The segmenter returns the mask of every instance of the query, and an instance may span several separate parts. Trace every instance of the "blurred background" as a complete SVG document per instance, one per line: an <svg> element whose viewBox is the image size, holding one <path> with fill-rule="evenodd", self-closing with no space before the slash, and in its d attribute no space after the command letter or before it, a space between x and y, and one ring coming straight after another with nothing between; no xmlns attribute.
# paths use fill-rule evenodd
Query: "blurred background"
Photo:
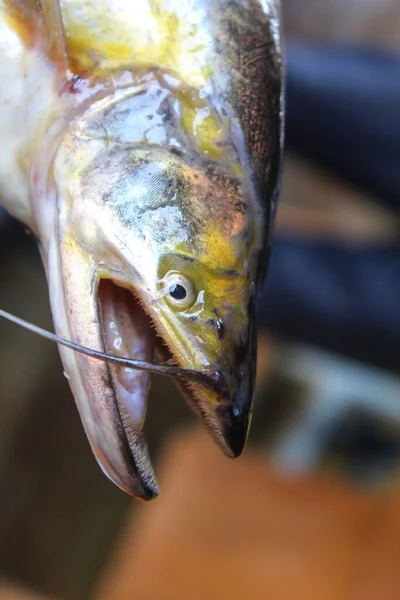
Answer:
<svg viewBox="0 0 400 600"><path fill-rule="evenodd" d="M240 461L227 461L201 431L171 382L154 378L147 424L148 438L161 486L160 498L149 506L135 502L116 489L102 474L92 456L62 370L55 346L6 322L0 322L0 580L0 598L109 599L233 599L240 598L398 600L400 596L400 272L400 2L394 0L283 0L284 29L287 41L287 153L271 263L260 311L261 324L256 406L248 449ZM0 213L0 307L51 329L46 283L35 242L16 224Z"/></svg>

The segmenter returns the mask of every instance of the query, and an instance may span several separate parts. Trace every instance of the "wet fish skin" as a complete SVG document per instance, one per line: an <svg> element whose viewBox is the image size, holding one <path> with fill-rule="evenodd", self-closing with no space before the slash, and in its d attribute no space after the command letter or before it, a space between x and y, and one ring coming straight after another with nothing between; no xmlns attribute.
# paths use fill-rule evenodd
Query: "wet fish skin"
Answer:
<svg viewBox="0 0 400 600"><path fill-rule="evenodd" d="M20 108L27 114L27 125L15 138L9 162L0 163L0 190L5 206L32 229L38 237L47 274L56 332L84 345L128 354L142 342L143 357L149 358L155 347L151 328L141 327L141 316L127 295L101 283L105 279L129 290L141 304L156 331L179 365L207 373L214 386L180 386L227 455L238 456L243 449L250 419L256 363L256 303L265 272L279 187L283 138L283 75L278 2L254 0L136 1L135 11L142 14L142 22L132 12L130 0L119 0L110 18L107 1L63 0L60 12L43 2L38 12L35 4L1 1L0 57L17 89L15 107L0 119L0 137L10 139ZM157 490L143 435L148 382L135 374L59 349L93 451L106 474L125 491L149 500ZM168 295L168 276L186 284L194 299L190 305L174 305ZM12 14L11 28L22 41L17 53L5 39ZM28 83L22 84L23 73L28 73Z"/></svg>

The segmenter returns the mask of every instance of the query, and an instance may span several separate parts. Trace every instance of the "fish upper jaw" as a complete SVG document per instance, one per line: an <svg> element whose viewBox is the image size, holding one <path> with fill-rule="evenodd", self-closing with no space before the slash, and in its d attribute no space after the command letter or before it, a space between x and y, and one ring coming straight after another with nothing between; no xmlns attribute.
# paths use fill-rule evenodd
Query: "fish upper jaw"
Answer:
<svg viewBox="0 0 400 600"><path fill-rule="evenodd" d="M250 298L248 306L248 320L243 335L244 341L239 344L227 339L228 353L222 344L218 355L213 360L209 376L214 386L200 386L196 384L177 382L178 386L195 412L199 415L211 435L226 455L231 458L238 458L242 453L246 443L250 424L254 394L254 385L257 359L256 316L254 299Z"/></svg>

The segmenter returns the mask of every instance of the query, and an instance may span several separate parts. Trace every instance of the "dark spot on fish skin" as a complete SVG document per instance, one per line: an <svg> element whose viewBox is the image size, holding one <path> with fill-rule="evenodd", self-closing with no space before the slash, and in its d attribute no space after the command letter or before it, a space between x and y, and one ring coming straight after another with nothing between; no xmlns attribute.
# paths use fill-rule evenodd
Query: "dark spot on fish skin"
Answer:
<svg viewBox="0 0 400 600"><path fill-rule="evenodd" d="M243 201L237 200L239 201L234 201L234 207L236 211L242 214L245 214L247 211L247 207Z"/></svg>
<svg viewBox="0 0 400 600"><path fill-rule="evenodd" d="M182 157L184 153L183 152L183 151L175 147L170 147L169 149L171 153L179 157Z"/></svg>
<svg viewBox="0 0 400 600"><path fill-rule="evenodd" d="M216 174L216 170L214 165L213 164L206 166L206 175L211 178L217 179Z"/></svg>
<svg viewBox="0 0 400 600"><path fill-rule="evenodd" d="M177 253L176 252L173 256L191 263L194 263L195 261L196 260L192 257Z"/></svg>

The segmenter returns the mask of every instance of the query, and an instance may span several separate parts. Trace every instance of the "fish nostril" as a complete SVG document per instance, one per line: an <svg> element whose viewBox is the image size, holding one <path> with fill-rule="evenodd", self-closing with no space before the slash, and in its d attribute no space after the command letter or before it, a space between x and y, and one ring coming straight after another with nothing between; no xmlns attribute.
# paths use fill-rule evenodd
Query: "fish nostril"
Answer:
<svg viewBox="0 0 400 600"><path fill-rule="evenodd" d="M218 318L215 322L216 327L218 335L218 339L221 340L223 339L225 334L225 330L224 325L222 319Z"/></svg>
<svg viewBox="0 0 400 600"><path fill-rule="evenodd" d="M208 319L207 322L210 326L215 328L216 329L219 341L221 341L225 336L225 327L222 319L218 317L215 319Z"/></svg>

